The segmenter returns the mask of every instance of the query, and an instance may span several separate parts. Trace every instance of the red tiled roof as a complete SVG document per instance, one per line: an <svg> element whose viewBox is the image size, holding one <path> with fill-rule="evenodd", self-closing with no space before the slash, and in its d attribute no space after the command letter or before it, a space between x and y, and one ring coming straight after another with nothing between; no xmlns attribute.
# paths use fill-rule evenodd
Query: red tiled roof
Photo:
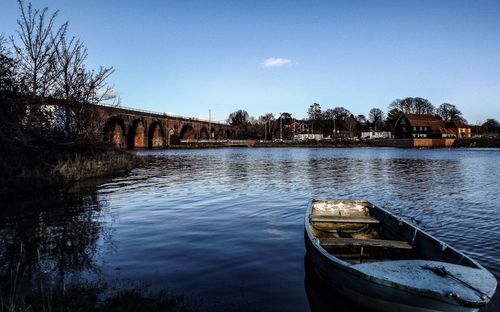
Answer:
<svg viewBox="0 0 500 312"><path fill-rule="evenodd" d="M433 115L429 114L415 114L405 113L404 115L409 122L411 126L416 127L420 127L422 126L427 127L431 127L433 131L433 132L437 132L439 128L445 128L445 122L441 119Z"/></svg>
<svg viewBox="0 0 500 312"><path fill-rule="evenodd" d="M463 121L448 121L450 122L446 122L446 128L469 128L468 124L467 126Z"/></svg>
<svg viewBox="0 0 500 312"><path fill-rule="evenodd" d="M440 131L437 133L446 134L455 135L455 133L452 129L446 128L439 128L438 130Z"/></svg>

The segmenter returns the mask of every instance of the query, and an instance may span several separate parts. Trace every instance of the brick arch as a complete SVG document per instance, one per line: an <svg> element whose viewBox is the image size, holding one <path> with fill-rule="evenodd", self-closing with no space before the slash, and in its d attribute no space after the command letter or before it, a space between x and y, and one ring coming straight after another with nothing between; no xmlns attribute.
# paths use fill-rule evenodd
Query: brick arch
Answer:
<svg viewBox="0 0 500 312"><path fill-rule="evenodd" d="M177 142L172 142L173 139L176 134L176 129L174 128L170 128L168 131L167 135L166 140L167 145L171 145L175 143Z"/></svg>
<svg viewBox="0 0 500 312"><path fill-rule="evenodd" d="M104 141L108 143L112 144L117 148L125 148L127 143L126 137L125 124L124 119L117 117L110 117L106 122L104 128Z"/></svg>
<svg viewBox="0 0 500 312"><path fill-rule="evenodd" d="M180 134L180 139L184 140L191 139L195 139L197 135L196 136L196 132L192 125L188 124L184 124L181 129Z"/></svg>
<svg viewBox="0 0 500 312"><path fill-rule="evenodd" d="M206 127L202 127L199 132L199 134L198 138L201 140L207 140L209 139L209 135L208 131Z"/></svg>
<svg viewBox="0 0 500 312"><path fill-rule="evenodd" d="M149 127L148 136L148 148L152 149L153 148L163 148L164 146L165 136L165 132L161 122L157 121L153 121L150 125Z"/></svg>
<svg viewBox="0 0 500 312"><path fill-rule="evenodd" d="M130 127L128 135L128 148L132 149L137 148L145 148L147 147L146 136L146 126L147 126L144 120L142 119L135 119Z"/></svg>

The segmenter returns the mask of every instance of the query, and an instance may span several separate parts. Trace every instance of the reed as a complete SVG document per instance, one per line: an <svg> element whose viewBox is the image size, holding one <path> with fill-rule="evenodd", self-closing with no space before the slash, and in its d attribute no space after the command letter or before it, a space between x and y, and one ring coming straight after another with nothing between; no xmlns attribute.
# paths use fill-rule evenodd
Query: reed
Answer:
<svg viewBox="0 0 500 312"><path fill-rule="evenodd" d="M142 159L134 155L125 152L109 151L107 152L101 153L88 156L84 156L77 154L72 158L64 160L60 160L53 170L53 174L62 178L64 182L70 182L79 181L92 178L101 177L117 174L129 171L136 166L142 163Z"/></svg>

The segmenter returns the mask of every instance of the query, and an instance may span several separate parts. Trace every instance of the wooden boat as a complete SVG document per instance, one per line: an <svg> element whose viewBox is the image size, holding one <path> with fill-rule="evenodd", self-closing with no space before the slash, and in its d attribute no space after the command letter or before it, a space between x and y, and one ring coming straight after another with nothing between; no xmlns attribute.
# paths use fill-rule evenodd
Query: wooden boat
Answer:
<svg viewBox="0 0 500 312"><path fill-rule="evenodd" d="M307 253L319 275L339 292L354 302L371 310L390 311L477 311L489 302L495 291L497 282L494 276L478 263L459 251L381 208L377 207L366 201L355 200L316 199L311 202L305 217L305 241Z"/></svg>

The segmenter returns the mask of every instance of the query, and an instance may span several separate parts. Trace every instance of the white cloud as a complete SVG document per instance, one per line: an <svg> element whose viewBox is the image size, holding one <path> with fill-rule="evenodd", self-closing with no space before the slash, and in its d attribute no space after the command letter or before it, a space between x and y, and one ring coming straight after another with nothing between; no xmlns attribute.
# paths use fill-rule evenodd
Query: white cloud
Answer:
<svg viewBox="0 0 500 312"><path fill-rule="evenodd" d="M289 59L272 57L267 59L262 63L263 67L268 68L277 67L281 67L288 64L290 64L293 62Z"/></svg>

